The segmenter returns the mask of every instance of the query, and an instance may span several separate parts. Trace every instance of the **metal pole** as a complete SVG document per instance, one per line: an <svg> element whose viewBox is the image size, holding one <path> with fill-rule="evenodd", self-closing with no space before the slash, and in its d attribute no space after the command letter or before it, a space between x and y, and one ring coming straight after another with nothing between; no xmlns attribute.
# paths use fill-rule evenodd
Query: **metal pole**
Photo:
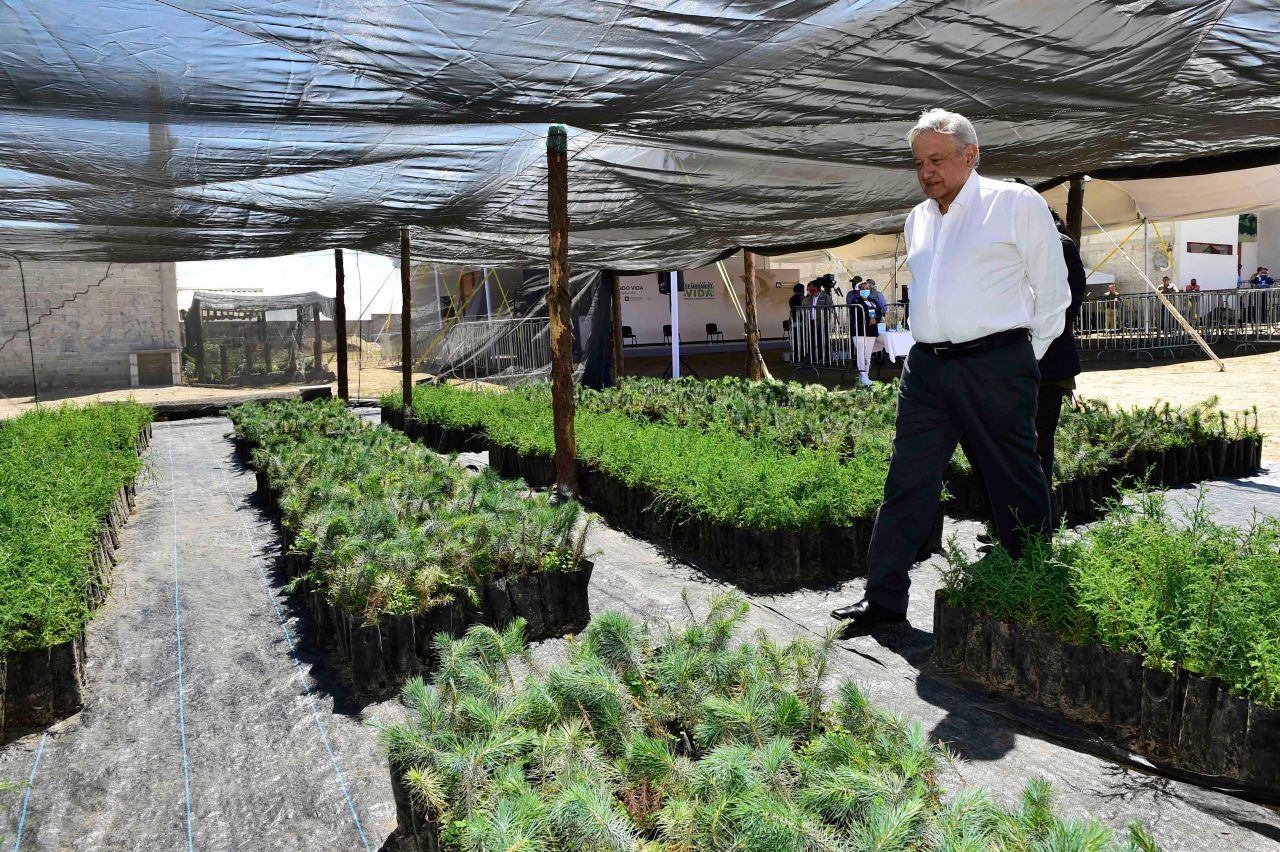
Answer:
<svg viewBox="0 0 1280 852"><path fill-rule="evenodd" d="M486 317L489 324L492 325L492 318L491 301L489 281L489 267L482 267L483 281L486 310Z"/></svg>
<svg viewBox="0 0 1280 852"><path fill-rule="evenodd" d="M410 241L409 228L403 225L400 230L400 245L402 306L401 315L402 322L401 343L402 373L402 407L406 416L411 412L413 383L412 378L413 361L412 352L410 255Z"/></svg>
<svg viewBox="0 0 1280 852"><path fill-rule="evenodd" d="M556 485L558 493L576 495L578 491L572 357L573 340L570 312L568 240L569 229L567 159L567 132L562 124L549 127L547 142L547 200L549 235L549 286L547 295L551 351L552 405L554 422Z"/></svg>
<svg viewBox="0 0 1280 852"><path fill-rule="evenodd" d="M672 379L680 379L679 330L678 271L670 271L670 293L669 291L672 331L671 342Z"/></svg>
<svg viewBox="0 0 1280 852"><path fill-rule="evenodd" d="M335 292L333 325L335 330L337 367L337 392L340 399L349 401L348 356L347 337L347 324L345 300L345 277L343 251L335 248Z"/></svg>

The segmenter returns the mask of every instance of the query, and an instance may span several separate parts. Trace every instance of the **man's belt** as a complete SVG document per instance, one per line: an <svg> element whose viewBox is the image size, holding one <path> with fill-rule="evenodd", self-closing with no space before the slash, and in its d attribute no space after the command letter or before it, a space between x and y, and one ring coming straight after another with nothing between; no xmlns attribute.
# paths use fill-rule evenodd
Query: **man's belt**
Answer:
<svg viewBox="0 0 1280 852"><path fill-rule="evenodd" d="M914 344L940 358L950 358L974 354L1031 340L1031 332L1025 328L1017 328L988 335L971 340L958 343L945 342L939 343L926 343L918 341Z"/></svg>

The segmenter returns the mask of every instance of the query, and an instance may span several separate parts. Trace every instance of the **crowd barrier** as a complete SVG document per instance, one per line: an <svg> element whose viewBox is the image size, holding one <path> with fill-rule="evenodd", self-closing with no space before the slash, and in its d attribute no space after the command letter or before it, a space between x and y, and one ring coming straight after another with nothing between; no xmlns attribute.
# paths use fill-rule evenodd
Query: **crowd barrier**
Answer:
<svg viewBox="0 0 1280 852"><path fill-rule="evenodd" d="M794 308L786 329L788 337L790 362L796 368L852 370L865 371L869 369L875 339L866 335L865 314L861 311L852 311L849 305L821 306ZM891 319L894 315L895 306L886 313Z"/></svg>
<svg viewBox="0 0 1280 852"><path fill-rule="evenodd" d="M496 319L459 322L440 335L420 361L423 369L438 375L446 375L464 379L480 379L500 376L505 378L545 374L551 362L548 321L544 315L519 319Z"/></svg>
<svg viewBox="0 0 1280 852"><path fill-rule="evenodd" d="M1154 359L1156 354L1175 356L1178 351L1196 347L1197 343L1154 293L1105 297L1084 302L1075 329L1077 346L1083 357L1092 353L1097 359L1111 353L1141 355ZM1210 344L1234 344L1237 352L1254 347L1258 344L1280 342L1280 289L1249 289L1166 294L1167 302Z"/></svg>

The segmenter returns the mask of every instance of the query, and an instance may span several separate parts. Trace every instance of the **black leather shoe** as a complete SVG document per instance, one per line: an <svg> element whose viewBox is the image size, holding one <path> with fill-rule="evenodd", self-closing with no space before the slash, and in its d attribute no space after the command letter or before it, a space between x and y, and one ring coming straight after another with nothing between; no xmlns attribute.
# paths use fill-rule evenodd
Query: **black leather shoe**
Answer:
<svg viewBox="0 0 1280 852"><path fill-rule="evenodd" d="M890 610L864 598L864 599L854 604L833 610L831 615L835 620L852 622L845 631L846 635L865 631L880 625L902 623L907 620L906 613Z"/></svg>

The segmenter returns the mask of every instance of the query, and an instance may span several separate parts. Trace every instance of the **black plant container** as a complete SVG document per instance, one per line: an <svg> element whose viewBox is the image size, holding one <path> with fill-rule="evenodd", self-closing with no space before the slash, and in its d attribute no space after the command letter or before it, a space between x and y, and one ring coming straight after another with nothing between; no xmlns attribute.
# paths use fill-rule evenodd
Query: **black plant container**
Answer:
<svg viewBox="0 0 1280 852"><path fill-rule="evenodd" d="M1100 645L1080 646L1066 643L1036 625L1006 624L984 616L975 616L947 603L939 591L934 607L935 662L941 669L955 671L982 684L1013 693L1097 729L1128 748L1187 771L1207 776L1209 783L1220 784L1223 777L1241 783L1250 794L1265 800L1280 800L1280 712L1231 694L1222 682L1185 671L1165 672L1143 667L1140 655L1117 651Z"/></svg>

